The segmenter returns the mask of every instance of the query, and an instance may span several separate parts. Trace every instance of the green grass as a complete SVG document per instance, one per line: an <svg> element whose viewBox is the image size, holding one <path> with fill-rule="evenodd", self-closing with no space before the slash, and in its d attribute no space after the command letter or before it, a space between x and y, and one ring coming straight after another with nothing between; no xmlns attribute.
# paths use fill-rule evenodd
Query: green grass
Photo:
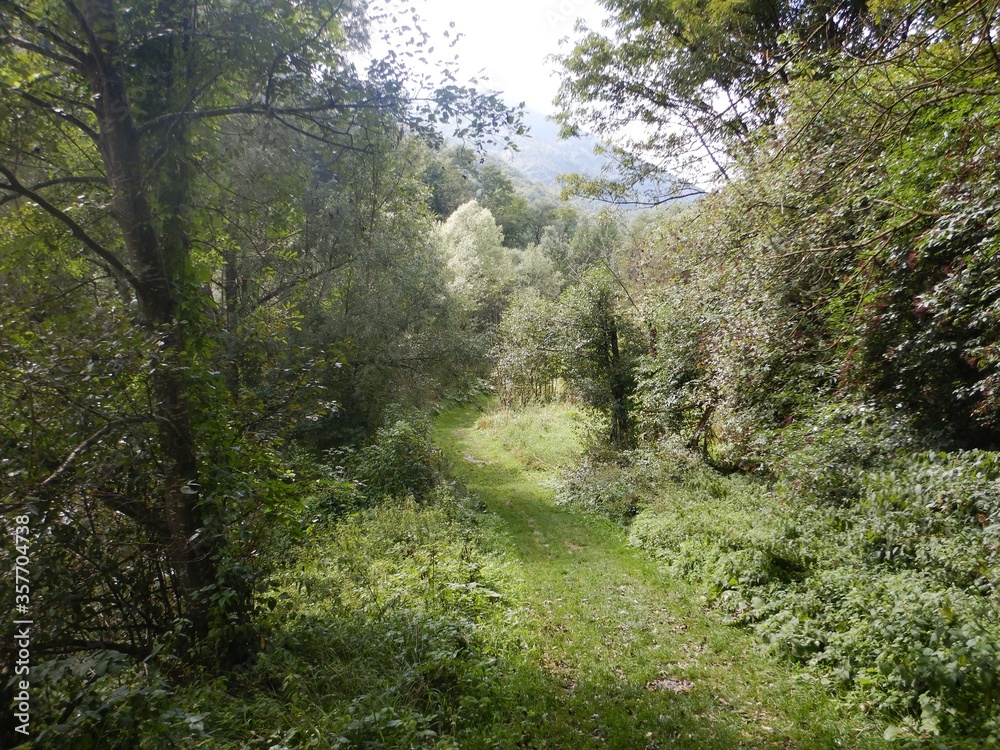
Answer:
<svg viewBox="0 0 1000 750"><path fill-rule="evenodd" d="M456 486L439 485L421 501L392 498L363 511L331 516L311 528L262 597L262 647L254 664L236 672L168 684L155 673L108 674L100 687L103 699L78 715L71 732L53 726L60 747L219 749L465 748L586 748L726 750L730 748L873 748L885 746L879 726L855 706L842 705L805 673L765 656L748 633L707 612L696 588L671 576L649 554L629 546L623 528L601 517L554 504L554 483L560 469L579 462L578 413L565 405L485 414L469 408L446 411L435 421L435 438L450 462Z"/></svg>
<svg viewBox="0 0 1000 750"><path fill-rule="evenodd" d="M507 622L520 648L498 662L492 721L461 733L462 747L646 748L827 747L884 747L880 729L857 708L841 705L804 674L760 654L751 635L705 612L693 587L668 575L645 554L629 547L623 531L611 522L554 505L552 484L559 468L577 459L580 448L574 429L575 412L571 408L552 406L483 416L470 409L449 410L437 419L436 441L451 458L455 475L495 513L499 534L508 536L522 581L524 604Z"/></svg>

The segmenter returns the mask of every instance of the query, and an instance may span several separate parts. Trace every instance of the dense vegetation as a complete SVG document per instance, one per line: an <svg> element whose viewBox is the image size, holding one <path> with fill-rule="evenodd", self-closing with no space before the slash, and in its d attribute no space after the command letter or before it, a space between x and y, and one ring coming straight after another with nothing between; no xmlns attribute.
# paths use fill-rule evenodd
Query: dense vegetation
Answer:
<svg viewBox="0 0 1000 750"><path fill-rule="evenodd" d="M595 456L566 480L564 499L629 520L634 543L649 549L676 572L703 584L707 599L758 631L774 651L813 666L817 674L898 716L886 736L998 739L997 626L998 525L997 420L998 233L997 6L983 3L775 4L703 4L711 25L687 3L607 3L618 14L608 35L591 34L567 58L564 121L614 128L621 118L665 122L668 115L691 123L682 138L661 129L646 145L675 160L690 156L693 143L725 173L719 189L693 207L648 225L617 258L631 298L618 309L631 322L637 357L629 399L637 443L631 452ZM614 196L627 182L582 184L588 191Z"/></svg>
<svg viewBox="0 0 1000 750"><path fill-rule="evenodd" d="M168 673L200 664L226 670L252 661L260 643L263 580L283 562L306 517L298 475L308 475L322 452L362 438L382 424L388 404L419 405L476 375L477 339L464 334L462 311L452 299L421 169L441 139L437 123L454 122L454 135L483 143L517 132L519 119L492 94L417 78L394 55L360 72L352 60L367 41L369 8L341 3L6 2L0 11L0 109L0 214L3 335L0 344L0 437L7 554L13 549L15 524L30 542L32 652L36 690L35 726L73 725L104 747L94 724L116 709L103 679L122 658L132 671L159 654ZM4 638L2 703L11 705L15 689L13 640ZM160 689L148 686L121 698L139 701ZM14 588L4 586L4 612L14 612ZM55 690L48 713L40 691ZM5 721L5 745L18 740ZM420 31L412 45L427 46Z"/></svg>
<svg viewBox="0 0 1000 750"><path fill-rule="evenodd" d="M509 622L532 596L497 519L455 481L426 414L443 404L491 395L507 414L481 426L511 441L501 422L534 403L572 401L584 412L584 453L567 452L549 467L525 436L519 470L563 467L557 496L570 507L607 515L628 528L631 541L702 595L708 608L870 715L889 740L946 745L1000 743L1000 591L1000 394L1000 87L997 2L605 2L613 19L565 55L560 121L567 136L585 127L602 136L641 122L645 134L613 144L614 171L564 179L566 193L664 206L638 213L590 212L523 189L481 149L524 130L496 95L417 75L403 63L430 39L414 24L387 59L356 69L374 17L406 10L315 0L271 3L41 0L0 6L0 476L5 560L16 560L19 536L30 544L31 599L5 585L2 610L32 615L32 737L39 747L396 747L508 742L503 727L517 714L525 742L537 742L552 687L523 661L527 631ZM663 175L699 164L712 190L696 203L671 202L693 190ZM0 646L0 700L13 704L17 645L7 637ZM4 745L25 740L5 722ZM567 671L540 656L550 678Z"/></svg>

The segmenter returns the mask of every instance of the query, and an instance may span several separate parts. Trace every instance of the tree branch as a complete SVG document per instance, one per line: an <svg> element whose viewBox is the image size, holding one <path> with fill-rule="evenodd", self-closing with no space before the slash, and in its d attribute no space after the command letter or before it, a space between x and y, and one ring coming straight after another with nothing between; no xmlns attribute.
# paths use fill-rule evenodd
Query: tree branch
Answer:
<svg viewBox="0 0 1000 750"><path fill-rule="evenodd" d="M142 134L162 125L181 118L192 119L205 119L244 115L253 115L273 117L304 117L331 111L345 112L377 106L377 102L365 100L354 104L338 104L331 102L305 107L272 107L266 104L249 103L237 106L212 108L205 110L181 111L158 116L137 126L137 131Z"/></svg>
<svg viewBox="0 0 1000 750"><path fill-rule="evenodd" d="M112 424L110 423L103 426L73 449L59 467L40 483L39 487L45 487L52 483L59 478L82 453L88 449L102 438L110 431Z"/></svg>
<svg viewBox="0 0 1000 750"><path fill-rule="evenodd" d="M21 97L37 107L47 111L54 116L64 120L78 128L89 138L95 143L99 143L99 137L98 133L77 117L67 112L54 107L43 99L24 91L19 91Z"/></svg>
<svg viewBox="0 0 1000 750"><path fill-rule="evenodd" d="M89 176L80 175L82 176L71 176L59 178L55 178L38 183L29 187L28 190L35 191L56 185L65 184L89 184L93 183L107 185L106 178L97 175ZM18 198L23 196L19 193L13 192L5 196L0 196L0 206Z"/></svg>
<svg viewBox="0 0 1000 750"><path fill-rule="evenodd" d="M332 266L328 266L316 271L306 274L302 274L295 277L289 281L279 285L274 289L260 297L254 304L258 307L307 282L321 277L327 274L331 274L349 264L351 260L345 260L344 262Z"/></svg>
<svg viewBox="0 0 1000 750"><path fill-rule="evenodd" d="M54 44L75 57L67 57L30 42L12 36L8 38L31 45L30 50L42 55L69 65L85 73L88 57L86 52L67 41L50 27L40 22L38 18L34 17L24 8L14 3L7 3L8 6L24 23L48 39Z"/></svg>
<svg viewBox="0 0 1000 750"><path fill-rule="evenodd" d="M141 288L139 281L124 263L112 252L94 240L77 222L50 203L46 199L30 188L20 183L13 172L0 164L0 173L8 180L8 184L0 186L2 188L19 194L31 200L46 212L69 228L72 234L97 256L107 263L111 270L116 276L125 281L135 289Z"/></svg>
<svg viewBox="0 0 1000 750"><path fill-rule="evenodd" d="M10 35L0 38L0 45L9 44L35 53L52 60L69 66L81 72L84 72L84 66L80 61L41 46L26 40Z"/></svg>
<svg viewBox="0 0 1000 750"><path fill-rule="evenodd" d="M107 434L112 428L127 424L153 422L151 417L130 417L109 422L100 428L96 432L76 446L58 468L39 484L39 487L46 487L60 477L81 454L92 446Z"/></svg>

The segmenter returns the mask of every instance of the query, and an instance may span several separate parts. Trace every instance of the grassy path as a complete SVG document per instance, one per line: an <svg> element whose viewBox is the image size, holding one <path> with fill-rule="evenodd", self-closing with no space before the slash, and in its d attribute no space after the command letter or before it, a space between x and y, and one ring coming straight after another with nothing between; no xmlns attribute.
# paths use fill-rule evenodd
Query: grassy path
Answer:
<svg viewBox="0 0 1000 750"><path fill-rule="evenodd" d="M549 408L512 415L481 416L471 409L450 410L438 419L436 439L449 456L459 479L486 503L511 541L523 575L526 606L512 616L521 641L521 653L512 658L499 711L509 716L507 739L500 744L493 734L481 744L528 747L700 748L777 747L785 748L880 747L885 744L857 708L840 705L800 675L758 653L748 633L724 625L701 609L697 593L684 583L665 576L653 561L628 546L623 532L612 524L555 506L551 484L559 465L574 460L579 450L566 408Z"/></svg>

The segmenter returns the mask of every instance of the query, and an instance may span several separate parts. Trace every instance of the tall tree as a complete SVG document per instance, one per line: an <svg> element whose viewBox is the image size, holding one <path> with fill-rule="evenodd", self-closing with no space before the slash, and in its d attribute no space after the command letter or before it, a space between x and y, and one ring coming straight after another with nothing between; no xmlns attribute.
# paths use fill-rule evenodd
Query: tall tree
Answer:
<svg viewBox="0 0 1000 750"><path fill-rule="evenodd" d="M446 260L451 277L450 286L461 301L479 329L498 324L514 282L514 257L511 251L503 245L503 233L489 210L474 200L462 205L438 230L439 247Z"/></svg>
<svg viewBox="0 0 1000 750"><path fill-rule="evenodd" d="M564 330L562 369L573 390L580 394L584 403L607 420L607 437L613 448L621 450L633 446L635 439L635 404L637 368L642 338L636 325L622 310L620 284L606 268L594 268L585 273L580 282L562 294L557 324Z"/></svg>
<svg viewBox="0 0 1000 750"><path fill-rule="evenodd" d="M195 248L205 240L196 184L211 179L223 124L243 130L260 121L272 122L333 152L372 148L371 132L389 135L401 127L430 132L427 117L439 109L449 117L471 115L458 126L473 137L508 125L514 119L495 97L447 85L422 102L407 98L406 73L394 57L377 64L362 78L348 56L365 43L364 6L326 0L232 3L219 0L146 0L132 4L111 0L41 0L37 2L7 2L0 6L0 104L7 112L0 130L0 199L8 212L29 210L55 228L58 251L71 256L78 249L109 278L123 304L135 304L136 318L148 342L149 419L156 425L155 452L160 478L151 505L132 509L132 515L165 556L179 599L184 641L191 645L207 636L214 615L229 619L225 611L210 613L210 601L225 610L232 606L221 592L220 562L226 544L225 509L214 506L203 461L218 415L209 402L192 394L210 375L199 356L209 344L213 302L195 258ZM49 476L37 466L34 489L52 483L110 428L100 423Z"/></svg>

